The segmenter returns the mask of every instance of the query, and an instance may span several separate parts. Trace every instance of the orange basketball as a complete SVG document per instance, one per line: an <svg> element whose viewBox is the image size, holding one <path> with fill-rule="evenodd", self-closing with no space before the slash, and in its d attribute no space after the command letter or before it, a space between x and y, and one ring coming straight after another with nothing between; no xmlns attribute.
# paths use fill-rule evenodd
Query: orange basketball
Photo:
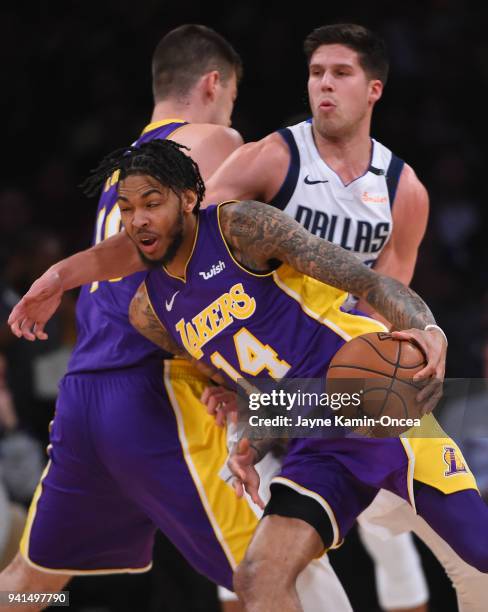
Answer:
<svg viewBox="0 0 488 612"><path fill-rule="evenodd" d="M366 425L355 429L360 433L376 437L396 436L416 424L413 420L421 418L421 406L415 399L419 391L419 385L412 380L414 375L426 365L425 356L418 346L411 342L392 338L391 334L379 332L362 335L345 344L334 356L329 367L327 378L327 393L360 393L361 403L355 406L350 404L341 408L340 414L349 419L358 419Z"/></svg>

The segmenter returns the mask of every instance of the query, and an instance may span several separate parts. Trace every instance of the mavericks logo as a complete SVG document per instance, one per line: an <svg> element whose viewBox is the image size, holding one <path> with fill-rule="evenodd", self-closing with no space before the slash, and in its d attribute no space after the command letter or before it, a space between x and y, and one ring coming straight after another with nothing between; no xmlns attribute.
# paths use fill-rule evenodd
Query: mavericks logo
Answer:
<svg viewBox="0 0 488 612"><path fill-rule="evenodd" d="M361 199L363 203L372 203L385 204L388 202L388 198L386 196L375 194L370 194L366 191L364 191L361 196Z"/></svg>
<svg viewBox="0 0 488 612"><path fill-rule="evenodd" d="M461 474L468 473L468 470L465 464L463 459L460 455L459 451L455 448L450 446L444 446L443 460L449 468L444 472L444 476L451 476Z"/></svg>

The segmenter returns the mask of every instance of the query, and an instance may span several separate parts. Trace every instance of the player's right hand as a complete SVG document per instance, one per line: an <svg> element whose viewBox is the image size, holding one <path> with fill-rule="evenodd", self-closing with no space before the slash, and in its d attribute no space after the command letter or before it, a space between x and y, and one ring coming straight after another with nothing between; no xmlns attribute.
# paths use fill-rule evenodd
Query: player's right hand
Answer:
<svg viewBox="0 0 488 612"><path fill-rule="evenodd" d="M16 305L13 309L8 319L8 323L13 334L20 338L22 337L30 341L39 340L47 340L48 334L44 332L45 325L56 311L60 303L64 292L62 286L61 280L58 273L51 270L48 270L34 282L28 291Z"/></svg>
<svg viewBox="0 0 488 612"><path fill-rule="evenodd" d="M228 460L228 466L234 476L233 484L237 497L241 498L245 491L251 497L252 501L264 510L265 505L259 494L260 477L254 466L258 459L257 452L251 445L247 438L242 438L231 453Z"/></svg>
<svg viewBox="0 0 488 612"><path fill-rule="evenodd" d="M417 383L421 389L416 398L418 403L422 405L421 415L423 415L431 413L442 397L443 383L445 375L447 344L444 334L436 329L427 330L413 329L397 331L391 333L392 337L399 340L410 340L417 344L423 352L427 362L424 368L415 374L413 378L414 383Z"/></svg>
<svg viewBox="0 0 488 612"><path fill-rule="evenodd" d="M206 407L209 414L215 417L216 423L217 425L223 427L226 423L228 414L233 422L237 422L237 394L223 386L207 386L201 396L201 401Z"/></svg>

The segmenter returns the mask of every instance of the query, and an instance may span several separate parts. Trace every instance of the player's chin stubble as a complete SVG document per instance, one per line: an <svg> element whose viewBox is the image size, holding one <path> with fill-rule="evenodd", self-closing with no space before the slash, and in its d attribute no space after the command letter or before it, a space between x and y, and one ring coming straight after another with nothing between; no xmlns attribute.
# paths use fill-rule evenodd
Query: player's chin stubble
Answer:
<svg viewBox="0 0 488 612"><path fill-rule="evenodd" d="M183 241L184 233L184 216L182 210L180 210L171 236L171 240L164 254L160 258L154 259L149 258L137 247L138 253L144 265L150 268L157 268L168 265L175 257Z"/></svg>

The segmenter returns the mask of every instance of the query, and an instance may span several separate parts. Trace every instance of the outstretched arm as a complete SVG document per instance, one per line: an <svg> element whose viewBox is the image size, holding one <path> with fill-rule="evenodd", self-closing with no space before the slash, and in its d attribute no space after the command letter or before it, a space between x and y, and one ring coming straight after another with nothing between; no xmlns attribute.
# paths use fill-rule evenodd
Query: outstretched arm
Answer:
<svg viewBox="0 0 488 612"><path fill-rule="evenodd" d="M54 265L50 270L54 271L59 275L64 291L95 281L100 281L123 277L146 269L133 242L123 230L90 248L75 254Z"/></svg>
<svg viewBox="0 0 488 612"><path fill-rule="evenodd" d="M138 255L136 248L124 231L103 241L91 248L69 257L55 264L33 283L29 290L13 309L9 317L8 322L13 333L18 337L23 337L30 341L47 339L47 334L43 331L46 324L56 311L58 307L64 292L75 287L97 280L107 280L128 275L146 269Z"/></svg>
<svg viewBox="0 0 488 612"><path fill-rule="evenodd" d="M422 347L428 359L428 364L417 377L435 376L442 379L444 375L446 346L442 333L435 329L424 332L426 325L435 325L435 319L425 302L413 291L395 279L378 274L362 264L356 257L341 247L314 236L283 212L258 202L249 201L225 205L221 208L220 217L225 237L238 260L245 265L255 269L269 268L271 261L276 260L287 263L297 270L330 285L364 298L368 303L399 330L414 330L410 334Z"/></svg>

